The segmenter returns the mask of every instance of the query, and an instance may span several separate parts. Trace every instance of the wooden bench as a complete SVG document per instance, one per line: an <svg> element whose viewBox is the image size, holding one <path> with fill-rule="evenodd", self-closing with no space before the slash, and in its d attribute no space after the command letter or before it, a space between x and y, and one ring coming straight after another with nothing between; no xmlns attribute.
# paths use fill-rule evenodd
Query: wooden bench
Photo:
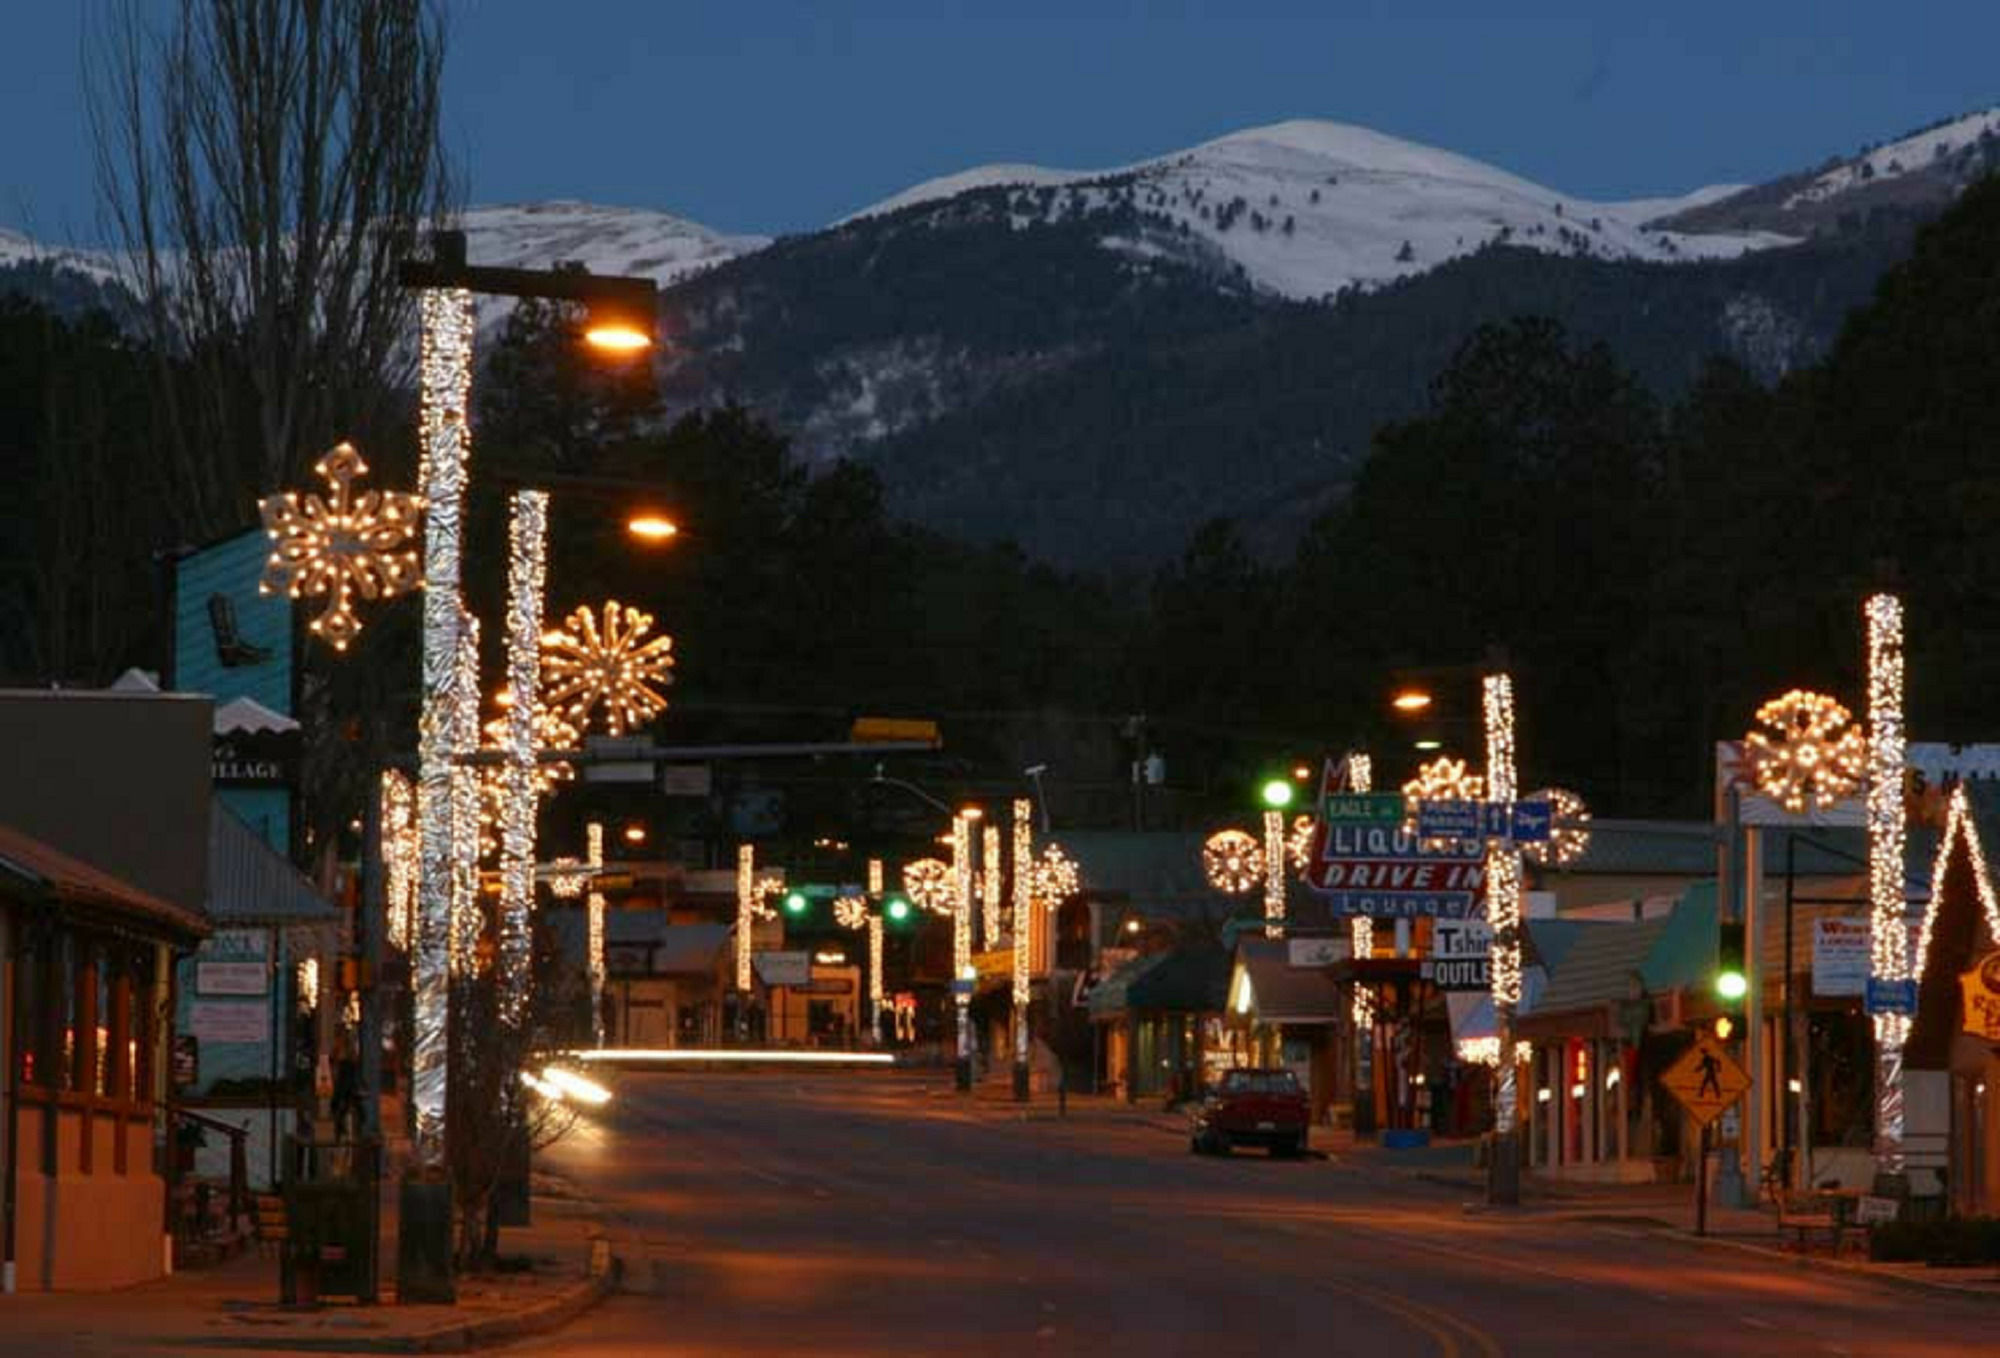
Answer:
<svg viewBox="0 0 2000 1358"><path fill-rule="evenodd" d="M1777 1221L1780 1236L1789 1231L1796 1233L1799 1249L1803 1252L1808 1248L1808 1234L1815 1231L1825 1231L1829 1237L1836 1257L1840 1253L1844 1237L1850 1226L1842 1206L1830 1197L1818 1193L1789 1194L1779 1202Z"/></svg>

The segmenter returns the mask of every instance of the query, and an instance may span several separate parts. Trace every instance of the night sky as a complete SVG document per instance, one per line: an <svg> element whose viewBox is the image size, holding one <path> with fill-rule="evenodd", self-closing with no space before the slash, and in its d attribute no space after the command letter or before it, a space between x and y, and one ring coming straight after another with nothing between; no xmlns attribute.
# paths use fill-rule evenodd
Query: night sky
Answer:
<svg viewBox="0 0 2000 1358"><path fill-rule="evenodd" d="M1893 5L1817 0L1652 5L1455 3L1009 4L783 2L779 0L451 0L446 134L468 169L473 203L560 197L664 209L728 231L809 230L921 180L986 161L1029 161L1066 168L1110 167L1262 123L1303 116L1349 121L1472 155L1567 192L1596 199L1678 193L1712 182L1754 182L2000 99L2000 5L1984 0ZM10 5L0 63L0 223L55 241L97 239L79 59L84 29L109 3Z"/></svg>

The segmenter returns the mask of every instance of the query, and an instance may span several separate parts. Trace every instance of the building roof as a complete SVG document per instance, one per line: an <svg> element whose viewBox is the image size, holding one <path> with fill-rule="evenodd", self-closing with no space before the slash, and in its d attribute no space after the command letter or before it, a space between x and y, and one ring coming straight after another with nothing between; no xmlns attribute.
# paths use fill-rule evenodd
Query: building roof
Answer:
<svg viewBox="0 0 2000 1358"><path fill-rule="evenodd" d="M219 735L243 733L280 733L300 730L300 724L297 720L274 711L245 694L218 705L214 715L214 732Z"/></svg>
<svg viewBox="0 0 2000 1358"><path fill-rule="evenodd" d="M1323 1023L1339 1021L1343 1010L1341 987L1324 967L1294 967L1289 964L1289 951L1285 940L1245 937L1238 940L1231 985L1241 984L1237 976L1248 977L1252 1015L1260 1023Z"/></svg>
<svg viewBox="0 0 2000 1358"><path fill-rule="evenodd" d="M342 913L295 867L217 798L212 800L209 822L209 914L218 925L323 925L337 923Z"/></svg>
<svg viewBox="0 0 2000 1358"><path fill-rule="evenodd" d="M1216 890L1206 880L1201 861L1202 846L1207 836L1197 832L1079 831L1058 835L1060 844L1078 864L1083 891L1127 896L1140 913L1189 917L1207 913L1219 919L1231 916L1257 897L1232 896Z"/></svg>
<svg viewBox="0 0 2000 1358"><path fill-rule="evenodd" d="M1138 958L1113 973L1091 990L1087 1005L1095 1018L1131 1011L1194 1013L1221 1013L1226 1003L1231 970L1231 955L1217 947L1174 949Z"/></svg>
<svg viewBox="0 0 2000 1358"><path fill-rule="evenodd" d="M1552 969L1548 985L1531 1010L1540 1015L1597 1007L1627 998L1629 979L1634 971L1642 974L1646 958L1666 932L1670 916L1635 922L1593 922L1579 924L1579 935L1560 966Z"/></svg>
<svg viewBox="0 0 2000 1358"><path fill-rule="evenodd" d="M137 916L184 934L200 937L210 933L210 923L196 912L189 911L96 868L10 826L0 825L0 869L25 886L30 893L48 896L63 904L96 907Z"/></svg>

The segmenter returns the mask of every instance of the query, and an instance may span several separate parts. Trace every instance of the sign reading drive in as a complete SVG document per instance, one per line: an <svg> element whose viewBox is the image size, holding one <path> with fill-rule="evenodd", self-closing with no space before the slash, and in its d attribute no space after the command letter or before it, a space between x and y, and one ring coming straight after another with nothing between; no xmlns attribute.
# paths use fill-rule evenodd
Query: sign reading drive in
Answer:
<svg viewBox="0 0 2000 1358"><path fill-rule="evenodd" d="M1478 843L1429 844L1399 826L1324 821L1315 832L1304 877L1312 888L1324 894L1330 911L1337 915L1363 915L1380 918L1430 916L1459 919L1474 915L1484 896L1484 856Z"/></svg>

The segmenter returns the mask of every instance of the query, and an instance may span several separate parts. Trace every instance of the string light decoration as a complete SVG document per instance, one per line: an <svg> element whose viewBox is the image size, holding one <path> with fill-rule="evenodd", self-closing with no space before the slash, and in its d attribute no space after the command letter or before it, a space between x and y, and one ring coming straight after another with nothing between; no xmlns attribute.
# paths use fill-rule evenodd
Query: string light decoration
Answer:
<svg viewBox="0 0 2000 1358"><path fill-rule="evenodd" d="M564 627L543 634L544 702L578 729L588 729L600 708L606 729L613 738L643 727L667 708L666 699L659 689L673 683L672 637L663 635L647 640L654 622L652 614L611 601L603 606L602 623L587 605L572 611Z"/></svg>
<svg viewBox="0 0 2000 1358"><path fill-rule="evenodd" d="M1492 930L1489 959L1497 1036L1496 1054L1515 1049L1515 1009L1521 994L1520 908L1521 904L1521 861L1518 849L1508 840L1489 840L1486 851L1487 918ZM1482 690L1487 752L1485 788L1496 802L1509 803L1516 799L1515 707L1511 677L1494 673L1483 678ZM1494 1100L1497 1134L1507 1137L1515 1132L1518 1108L1516 1063L1500 1062Z"/></svg>
<svg viewBox="0 0 2000 1358"><path fill-rule="evenodd" d="M522 698L508 704L505 724L501 842L501 891L497 923L498 1011L503 1026L517 1029L525 1018L531 981L532 931L537 841L537 810L541 779L537 758L540 639L546 566L548 494L534 490L520 490L512 496L509 530L509 562L505 660L509 692Z"/></svg>
<svg viewBox="0 0 2000 1358"><path fill-rule="evenodd" d="M1286 840L1286 857L1295 871L1302 874L1310 867L1313 842L1318 828L1318 821L1313 815L1302 814L1294 818Z"/></svg>
<svg viewBox="0 0 2000 1358"><path fill-rule="evenodd" d="M1372 792L1372 758L1364 752L1352 751L1345 756L1346 787L1348 791L1358 795ZM1373 957L1373 920L1365 916L1356 916L1350 922L1350 937L1352 956L1359 959ZM1352 1016L1358 1030L1365 1032L1372 1023L1374 1016L1373 994L1357 982L1354 988ZM1368 1049L1363 1046L1364 1059Z"/></svg>
<svg viewBox="0 0 2000 1358"><path fill-rule="evenodd" d="M444 1155L452 919L456 877L454 773L461 623L462 506L470 447L465 414L469 400L474 319L469 290L425 289L419 298L421 422L419 487L424 508L422 639L423 708L419 727L419 772L417 806L420 845L418 922L413 937L412 981L413 1027L411 1090L419 1165L438 1166Z"/></svg>
<svg viewBox="0 0 2000 1358"><path fill-rule="evenodd" d="M1815 810L1825 810L1858 791L1868 767L1868 740L1851 722L1849 710L1832 696L1795 689L1759 707L1755 720L1769 730L1752 730L1744 741L1760 791L1777 799L1787 812L1802 813L1809 803Z"/></svg>
<svg viewBox="0 0 2000 1358"><path fill-rule="evenodd" d="M1012 995L1016 1024L1016 1063L1025 1064L1027 1060L1027 1010L1030 1000L1032 946L1035 918L1032 901L1034 860L1032 841L1032 803L1026 799L1013 799L1011 806L1011 856L1013 883L1011 931L1012 953Z"/></svg>
<svg viewBox="0 0 2000 1358"><path fill-rule="evenodd" d="M559 713L538 702L534 719L534 743L537 751L554 750L568 751L578 748L582 734ZM574 765L565 761L550 761L537 759L533 776L537 796L549 796L562 783L574 779ZM488 748L501 748L505 746L512 707L511 690L503 688L494 696L502 711L484 724L483 732Z"/></svg>
<svg viewBox="0 0 2000 1358"><path fill-rule="evenodd" d="M1941 904L1943 884L1951 851L1962 838L1965 843L1978 902L1984 917L1989 938L2000 940L2000 908L1965 785L1961 782L1952 791L1948 799L1946 822L1935 852L1930 881L1930 900L1924 915L1909 975L1921 979L1928 967L1933 925Z"/></svg>
<svg viewBox="0 0 2000 1358"><path fill-rule="evenodd" d="M996 946L1001 936L1003 897L1003 876L1001 868L1001 834L997 825L988 825L983 829L980 878L982 904L981 927L982 946L990 950Z"/></svg>
<svg viewBox="0 0 2000 1358"><path fill-rule="evenodd" d="M453 864L449 942L452 976L463 979L475 975L480 963L479 946L484 929L484 912L479 901L480 867L481 781L477 767L455 763L450 780ZM461 607L458 650L451 714L455 750L464 754L478 749L478 621Z"/></svg>
<svg viewBox="0 0 2000 1358"><path fill-rule="evenodd" d="M1543 867L1566 867L1580 859L1587 850L1591 839L1591 813L1581 796L1567 789L1550 787L1529 794L1529 801L1546 801L1551 807L1551 826L1548 840L1522 844L1521 850L1530 860Z"/></svg>
<svg viewBox="0 0 2000 1358"><path fill-rule="evenodd" d="M917 859L903 866L902 875L904 891L911 901L920 908L935 914L950 914L952 910L952 871L944 862L933 858Z"/></svg>
<svg viewBox="0 0 2000 1358"><path fill-rule="evenodd" d="M1906 840L1903 611L1899 597L1882 592L1869 597L1864 604L1867 645L1868 708L1866 808L1870 850L1871 976L1898 982L1911 977L1905 910L1904 856ZM1902 1173L1904 1116L1903 1051L1910 1021L1905 1014L1874 1014L1877 1106L1876 1155L1881 1169L1892 1174Z"/></svg>
<svg viewBox="0 0 2000 1358"><path fill-rule="evenodd" d="M746 843L739 846L737 872L737 908L735 948L735 983L738 993L747 994L752 986L751 946L753 920L757 912L759 900L755 878L754 846Z"/></svg>
<svg viewBox="0 0 2000 1358"><path fill-rule="evenodd" d="M859 895L838 896L834 903L834 914L836 922L843 928L852 929L864 928L870 916L867 899Z"/></svg>
<svg viewBox="0 0 2000 1358"><path fill-rule="evenodd" d="M872 898L879 898L884 895L885 877L883 860L877 858L867 859L867 891Z"/></svg>
<svg viewBox="0 0 2000 1358"><path fill-rule="evenodd" d="M1499 1066L1500 1042L1498 1037L1459 1038L1455 1044L1456 1055L1461 1062L1495 1067ZM1532 1042L1517 1040L1515 1046L1517 1064L1530 1060L1532 1055Z"/></svg>
<svg viewBox="0 0 2000 1358"><path fill-rule="evenodd" d="M317 1008L320 995L320 973L318 957L307 957L297 962L294 969L295 994L297 999L297 1007L302 1011L309 1012Z"/></svg>
<svg viewBox="0 0 2000 1358"><path fill-rule="evenodd" d="M606 901L603 893L596 889L596 874L604 866L604 825L593 820L586 825L586 861L591 872L591 883L586 904L587 968L591 996L593 1037L596 1046L602 1048L605 1043L603 992L607 976L605 940L605 922Z"/></svg>
<svg viewBox="0 0 2000 1358"><path fill-rule="evenodd" d="M1031 887L1034 899L1053 910L1082 889L1081 870L1057 842L1050 841L1035 860L1031 873Z"/></svg>
<svg viewBox="0 0 2000 1358"><path fill-rule="evenodd" d="M560 856L543 865L538 874L538 879L547 886L553 898L571 900L582 898L592 872L584 862L572 856Z"/></svg>
<svg viewBox="0 0 2000 1358"><path fill-rule="evenodd" d="M1263 858L1265 869L1264 913L1266 938L1278 938L1283 936L1286 911L1286 887L1285 858L1286 829L1283 812L1267 809L1263 814L1264 838Z"/></svg>
<svg viewBox="0 0 2000 1358"><path fill-rule="evenodd" d="M327 496L286 492L259 500L259 512L273 547L258 587L261 593L286 592L292 599L327 597L326 606L308 624L311 631L343 652L362 628L355 612L355 600L385 600L421 586L422 576L415 539L420 520L421 496L408 493L372 490L356 495L352 484L368 473L368 466L351 443L341 442L315 463L314 471L330 487Z"/></svg>
<svg viewBox="0 0 2000 1358"><path fill-rule="evenodd" d="M869 993L870 1009L869 1040L871 1045L879 1044L881 1038L880 1017L884 1009L885 988L883 975L884 921L878 909L870 912L867 924L867 941L869 961ZM867 864L867 886L870 899L880 902L884 896L885 874L883 860L871 857Z"/></svg>
<svg viewBox="0 0 2000 1358"><path fill-rule="evenodd" d="M973 862L974 844L970 819L961 814L954 817L952 825L952 867L953 976L955 982L974 976L972 962ZM954 985L954 1006L956 1013L956 1056L962 1070L970 1060L972 1051L969 1009L971 996Z"/></svg>
<svg viewBox="0 0 2000 1358"><path fill-rule="evenodd" d="M407 776L394 769L383 772L380 783L380 835L384 874L384 936L390 947L406 952L410 945L416 898L417 857L416 828L416 791Z"/></svg>
<svg viewBox="0 0 2000 1358"><path fill-rule="evenodd" d="M1255 837L1239 829L1229 828L1210 835L1204 843L1202 853L1204 873L1209 884L1218 890L1231 895L1245 894L1254 889L1264 878L1264 852Z"/></svg>

